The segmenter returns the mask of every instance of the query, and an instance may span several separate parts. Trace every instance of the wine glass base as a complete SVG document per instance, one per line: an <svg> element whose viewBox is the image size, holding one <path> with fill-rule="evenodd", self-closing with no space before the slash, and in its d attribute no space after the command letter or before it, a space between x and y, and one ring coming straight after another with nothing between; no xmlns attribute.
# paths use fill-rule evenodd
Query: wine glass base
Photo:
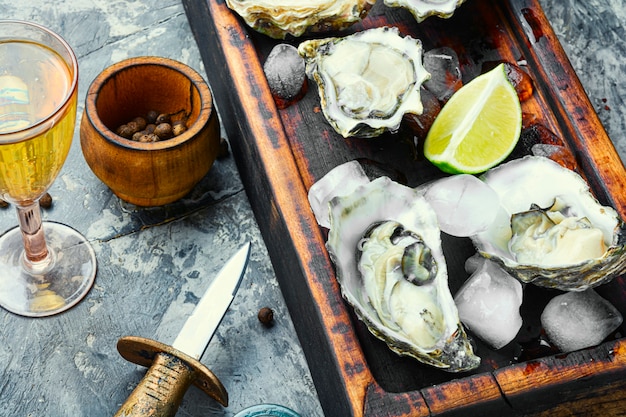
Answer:
<svg viewBox="0 0 626 417"><path fill-rule="evenodd" d="M43 227L49 251L53 252L53 264L42 273L30 274L24 267L24 248L20 229L17 227L9 230L0 237L0 307L19 315L31 317L42 317L57 314L67 310L77 304L89 291L93 285L96 273L96 260L95 253L90 243L76 230L60 223L45 221Z"/></svg>

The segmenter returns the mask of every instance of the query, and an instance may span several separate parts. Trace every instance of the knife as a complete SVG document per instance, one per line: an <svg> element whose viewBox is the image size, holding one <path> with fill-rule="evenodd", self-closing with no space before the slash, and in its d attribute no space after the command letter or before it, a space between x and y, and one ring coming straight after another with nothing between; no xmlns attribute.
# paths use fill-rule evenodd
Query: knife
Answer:
<svg viewBox="0 0 626 417"><path fill-rule="evenodd" d="M115 415L130 417L148 416L159 417L174 416L188 387L193 383L211 397L224 406L228 406L228 394L219 379L207 368L199 360L229 307L237 291L245 272L250 254L250 243L247 243L225 264L200 300L171 346L147 338L132 336L125 336L118 341L117 348L121 356L129 361L149 368L146 374Z"/></svg>

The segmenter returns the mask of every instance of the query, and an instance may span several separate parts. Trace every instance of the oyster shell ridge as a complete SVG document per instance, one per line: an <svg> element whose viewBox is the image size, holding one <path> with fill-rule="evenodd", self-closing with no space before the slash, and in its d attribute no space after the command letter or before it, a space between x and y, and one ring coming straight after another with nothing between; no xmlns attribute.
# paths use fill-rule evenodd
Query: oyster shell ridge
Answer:
<svg viewBox="0 0 626 417"><path fill-rule="evenodd" d="M400 355L412 357L423 363L451 372L460 372L477 368L481 359L475 355L469 338L460 322L454 301L448 287L446 263L441 248L440 234L436 221L436 215L422 196L414 189L398 184L385 177L381 177L356 189L354 193L347 196L333 198L330 202L331 226L326 246L330 257L336 268L336 275L343 297L354 309L355 313L373 335L385 342L391 350ZM363 232L373 223L389 220L396 221L411 230L419 229L414 223L428 222L434 226L428 231L421 230L417 231L430 248L439 266L436 279L431 285L436 286L438 301L445 310L444 317L446 331L433 348L424 349L414 344L403 336L383 325L369 302L361 281L354 252ZM356 224L342 225L341 215L354 216ZM342 231L342 227L359 231L346 237ZM378 207L368 206L376 198L382 205ZM370 218L358 218L364 209ZM389 204L396 207L389 211Z"/></svg>
<svg viewBox="0 0 626 417"><path fill-rule="evenodd" d="M502 242L498 243L490 242L489 230L470 237L480 255L497 263L504 269L523 283L532 283L539 286L567 291L581 291L601 285L626 272L626 225L613 208L601 205L593 195L586 181L576 173L547 158L538 156L526 156L498 166L486 172L480 178L488 184L493 185L503 201L515 206L514 212L527 210L532 202L544 206L551 196L542 196L534 187L541 187L543 182L548 187L565 187L565 182L572 181L566 188L571 192L579 192L584 204L597 204L597 216L602 216L604 226L600 227L611 238L605 237L608 249L602 257L562 266L522 265L516 262L512 255L504 250ZM522 177L527 176L531 182L524 187L508 182L505 177L508 172L512 172L517 181L522 181ZM535 197L543 201L523 200L526 192L531 195L535 191ZM501 240L507 234L500 232ZM506 188L507 196L501 195ZM525 201L528 207L520 206ZM548 182L544 174L549 174ZM498 225L493 225L494 230Z"/></svg>
<svg viewBox="0 0 626 417"><path fill-rule="evenodd" d="M307 75L317 83L322 113L330 125L345 138L350 137L370 138L378 136L387 131L394 133L398 130L405 113L421 114L423 110L420 93L421 84L431 76L422 65L422 45L420 40L407 35L403 37L397 27L382 26L355 33L349 36L307 40L298 45L298 51L305 60ZM370 112L365 116L350 114L341 102L339 94L346 89L337 86L336 75L331 76L325 67L327 60L343 42L355 42L374 45L384 45L401 56L403 61L411 66L412 80L405 85L393 110L382 113L370 107ZM355 71L362 67L351 61L349 65L345 67L351 71ZM345 76L352 82L357 74L349 74ZM382 93L387 98L391 91L386 90ZM379 62L369 58L368 63Z"/></svg>
<svg viewBox="0 0 626 417"><path fill-rule="evenodd" d="M295 1L249 0L226 0L227 6L241 17L250 28L275 39L285 39L288 35L299 37L307 33L318 33L345 29L365 18L375 2L374 0L311 0L303 2L299 5Z"/></svg>
<svg viewBox="0 0 626 417"><path fill-rule="evenodd" d="M441 0L437 1L429 0L384 0L385 5L392 7L400 7L408 9L413 15L417 22L420 23L429 17L434 16L442 18L449 18L454 14L455 10L463 4L466 0Z"/></svg>

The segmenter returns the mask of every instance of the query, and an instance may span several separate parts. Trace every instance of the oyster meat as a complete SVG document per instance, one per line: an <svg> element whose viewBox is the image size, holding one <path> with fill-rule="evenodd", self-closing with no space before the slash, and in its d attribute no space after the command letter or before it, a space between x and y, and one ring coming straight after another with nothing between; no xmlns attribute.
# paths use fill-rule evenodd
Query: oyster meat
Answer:
<svg viewBox="0 0 626 417"><path fill-rule="evenodd" d="M276 39L284 39L289 35L297 37L310 32L321 32L344 29L359 21L365 17L375 2L374 0L242 0L226 0L227 6L241 16L248 26L259 32Z"/></svg>
<svg viewBox="0 0 626 417"><path fill-rule="evenodd" d="M614 209L600 204L592 195L585 180L574 172L547 158L536 156L527 156L499 166L485 173L482 178L500 197L501 209L495 220L487 230L471 237L480 254L497 262L511 274L523 282L568 291L581 291L607 282L626 271L626 240L624 224Z"/></svg>
<svg viewBox="0 0 626 417"><path fill-rule="evenodd" d="M384 4L390 7L402 7L408 9L414 16L418 23L421 22L430 16L437 16L443 18L448 18L452 16L454 12L465 0L384 0Z"/></svg>
<svg viewBox="0 0 626 417"><path fill-rule="evenodd" d="M354 136L368 138L377 136L386 131L396 132L405 113L421 114L423 110L419 87L431 76L422 65L422 42L409 36L402 37L396 27L380 27L356 33L347 37L329 38L304 41L298 46L298 52L305 58L307 75L317 83L323 113L330 125L340 134L345 137Z"/></svg>
<svg viewBox="0 0 626 417"><path fill-rule="evenodd" d="M458 312L448 286L446 262L442 250L436 215L428 203L416 190L396 183L386 177L381 177L357 188L350 195L333 197L330 201L330 228L327 246L331 258L336 266L337 276L343 296L374 335L387 343L390 349L399 354L413 357L422 362L450 372L466 371L477 367L481 360L474 354L471 344L459 319Z"/></svg>

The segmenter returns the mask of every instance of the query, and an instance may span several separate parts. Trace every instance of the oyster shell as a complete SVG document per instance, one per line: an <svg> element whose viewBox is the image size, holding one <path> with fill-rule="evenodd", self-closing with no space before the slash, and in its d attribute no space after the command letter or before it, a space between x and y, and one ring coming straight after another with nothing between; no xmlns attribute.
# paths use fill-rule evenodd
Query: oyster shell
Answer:
<svg viewBox="0 0 626 417"><path fill-rule="evenodd" d="M535 156L527 156L499 166L485 173L481 178L500 195L501 211L489 229L472 237L473 242L480 254L499 263L503 268L522 282L569 291L581 291L607 282L626 271L626 240L624 225L614 208L603 206L593 197L585 180L574 172L547 158Z"/></svg>
<svg viewBox="0 0 626 417"><path fill-rule="evenodd" d="M310 32L322 32L344 29L359 21L365 17L375 2L374 0L242 0L226 0L227 6L241 16L246 23L255 30L276 39L283 39L290 35L297 37Z"/></svg>
<svg viewBox="0 0 626 417"><path fill-rule="evenodd" d="M437 16L443 18L448 18L452 16L454 12L465 0L384 0L384 4L390 7L402 7L408 9L414 16L418 23L421 22L430 16Z"/></svg>
<svg viewBox="0 0 626 417"><path fill-rule="evenodd" d="M480 359L475 355L458 315L457 309L448 287L446 262L442 250L436 215L424 198L414 189L396 183L386 177L380 177L358 188L348 196L337 196L330 200L330 228L327 246L331 258L335 265L343 297L354 309L358 317L365 323L372 334L386 342L390 349L399 354L411 356L424 363L452 372L465 371L479 366Z"/></svg>
<svg viewBox="0 0 626 417"><path fill-rule="evenodd" d="M345 137L355 136L368 138L377 136L388 130L394 133L398 129L405 113L421 114L423 110L420 94L421 84L431 76L422 66L422 46L420 41L409 36L402 37L396 27L380 27L356 33L346 37L320 39L304 41L298 47L299 54L305 58L307 75L317 82L323 115L338 133Z"/></svg>

